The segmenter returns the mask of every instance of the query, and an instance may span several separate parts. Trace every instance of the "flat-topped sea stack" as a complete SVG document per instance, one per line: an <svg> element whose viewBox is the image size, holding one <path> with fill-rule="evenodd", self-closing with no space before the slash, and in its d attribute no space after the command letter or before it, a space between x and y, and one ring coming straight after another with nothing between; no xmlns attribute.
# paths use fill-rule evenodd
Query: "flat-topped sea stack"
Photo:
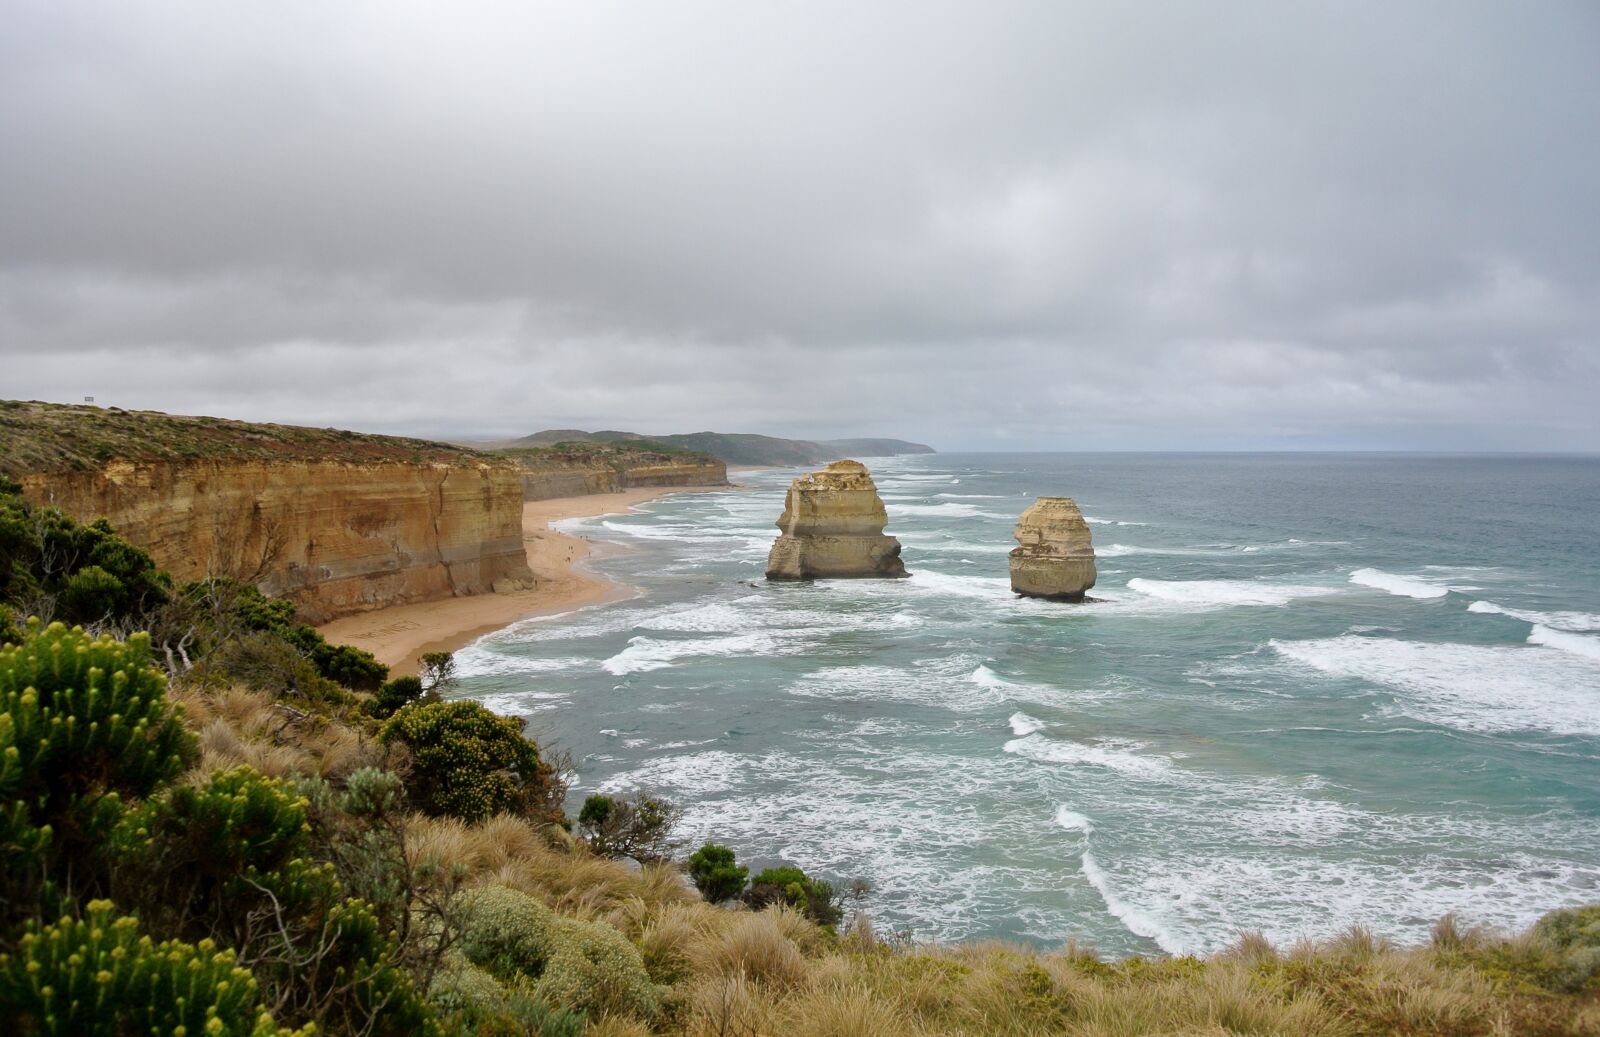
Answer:
<svg viewBox="0 0 1600 1037"><path fill-rule="evenodd" d="M823 578L896 578L908 575L900 556L901 546L896 538L883 534L888 516L867 468L853 459L830 463L826 468L795 479L788 492L785 507L777 524L782 533L770 551L766 576L770 580L805 580Z"/></svg>
<svg viewBox="0 0 1600 1037"><path fill-rule="evenodd" d="M1095 586L1096 572L1090 530L1078 506L1069 497L1040 497L1021 514L1013 534L1020 544L1009 555L1012 590L1022 596L1069 602L1083 602L1086 591Z"/></svg>

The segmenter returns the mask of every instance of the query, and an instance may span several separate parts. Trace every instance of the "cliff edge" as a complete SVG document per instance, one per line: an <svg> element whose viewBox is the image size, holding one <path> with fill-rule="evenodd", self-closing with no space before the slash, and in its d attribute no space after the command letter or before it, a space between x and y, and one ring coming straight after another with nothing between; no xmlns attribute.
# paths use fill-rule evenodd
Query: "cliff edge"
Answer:
<svg viewBox="0 0 1600 1037"><path fill-rule="evenodd" d="M565 441L544 446L497 450L497 454L514 460L520 466L525 500L533 501L616 492L636 488L671 487L713 487L729 485L726 464L707 453L666 447L646 441L611 442Z"/></svg>
<svg viewBox="0 0 1600 1037"><path fill-rule="evenodd" d="M180 581L215 576L246 580L269 594L289 596L312 623L390 605L532 586L520 529L523 489L519 467L507 459L422 440L147 412L0 401L0 472L18 481L32 500L60 508L82 522L104 517Z"/></svg>

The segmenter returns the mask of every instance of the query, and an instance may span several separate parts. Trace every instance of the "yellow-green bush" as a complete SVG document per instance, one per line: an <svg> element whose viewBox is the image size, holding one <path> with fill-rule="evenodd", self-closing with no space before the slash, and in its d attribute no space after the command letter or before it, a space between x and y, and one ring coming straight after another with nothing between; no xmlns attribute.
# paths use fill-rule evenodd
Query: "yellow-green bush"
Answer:
<svg viewBox="0 0 1600 1037"><path fill-rule="evenodd" d="M4 865L4 888L14 905L29 897L29 891L61 872L60 864L71 861L80 876L92 875L106 838L121 813L121 796L145 797L180 774L197 755L196 741L167 699L165 677L151 665L149 636L138 633L122 643L55 623L46 628L30 618L22 644L0 647L0 865Z"/></svg>
<svg viewBox="0 0 1600 1037"><path fill-rule="evenodd" d="M498 715L472 701L413 703L399 710L381 729L380 740L386 744L398 742L410 748L413 759L408 786L414 800L427 813L475 822L498 813L524 813L540 803L550 769L541 763L536 745L524 738L520 720Z"/></svg>
<svg viewBox="0 0 1600 1037"><path fill-rule="evenodd" d="M506 982L532 981L531 992L552 1005L590 1013L625 1014L649 1019L659 1010L659 999L639 953L615 928L598 923L584 922L558 915L532 897L504 886L484 886L462 895L463 933L459 948L467 960Z"/></svg>
<svg viewBox="0 0 1600 1037"><path fill-rule="evenodd" d="M156 943L140 932L136 918L115 916L110 901L94 901L85 919L64 918L49 927L29 926L12 955L0 955L0 1005L5 1006L7 1032L24 1037L118 1037L129 1034L248 1035L252 1037L288 1037L292 1031L279 1027L260 1005L257 984L249 971L237 965L232 951L218 950L207 940L195 945L173 940Z"/></svg>
<svg viewBox="0 0 1600 1037"><path fill-rule="evenodd" d="M270 893L282 902L292 864L307 855L309 829L305 800L288 792L281 781L264 776L246 765L213 776L204 786L178 785L126 815L114 837L119 859L117 895L147 915L169 915L174 926L195 925L207 932L216 932L225 918L241 919Z"/></svg>

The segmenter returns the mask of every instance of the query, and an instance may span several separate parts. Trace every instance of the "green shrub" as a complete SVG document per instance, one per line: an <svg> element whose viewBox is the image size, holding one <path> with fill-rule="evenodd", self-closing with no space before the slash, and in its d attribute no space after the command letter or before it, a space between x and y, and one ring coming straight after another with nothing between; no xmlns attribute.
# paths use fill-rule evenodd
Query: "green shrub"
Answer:
<svg viewBox="0 0 1600 1037"><path fill-rule="evenodd" d="M406 706L418 701L436 701L437 697L428 698L429 693L425 692L421 680L414 676L402 676L381 684L370 707L370 712L380 718L387 718Z"/></svg>
<svg viewBox="0 0 1600 1037"><path fill-rule="evenodd" d="M748 868L736 864L735 852L729 848L708 842L688 858L688 872L696 887L707 901L715 904L737 897L744 889L748 873Z"/></svg>
<svg viewBox="0 0 1600 1037"><path fill-rule="evenodd" d="M214 776L203 786L178 786L127 815L115 839L121 858L119 881L145 917L160 920L166 930L190 934L219 934L248 956L285 1020L316 1023L320 1032L340 1034L427 1034L435 1024L399 960L391 928L369 902L349 897L333 863L311 860L309 801L283 782L243 766ZM393 776L374 771L356 784L360 803L384 801Z"/></svg>
<svg viewBox="0 0 1600 1037"><path fill-rule="evenodd" d="M261 1006L256 978L237 964L231 951L218 951L208 939L197 946L172 939L158 944L139 933L139 923L132 917L115 918L110 901L91 902L86 919L62 918L56 925L27 928L13 955L0 955L0 1005L5 1005L7 1032L29 1037L116 1037L131 1034L249 1035L255 1037L288 1035Z"/></svg>
<svg viewBox="0 0 1600 1037"><path fill-rule="evenodd" d="M379 732L384 744L401 743L409 748L413 758L408 787L413 799L426 813L474 822L497 813L525 813L541 804L550 769L541 763L536 746L522 736L520 720L496 715L478 703L468 701L410 704L395 714Z"/></svg>
<svg viewBox="0 0 1600 1037"><path fill-rule="evenodd" d="M1558 990L1577 991L1600 983L1600 905L1592 905L1581 908L1557 910L1547 913L1534 926L1530 935L1532 942L1554 957L1555 961L1549 971L1551 986Z"/></svg>
<svg viewBox="0 0 1600 1037"><path fill-rule="evenodd" d="M118 879L125 884L125 902L140 904L145 915L171 914L175 929L193 924L200 932L227 931L226 919L241 919L261 904L274 888L295 873L290 863L306 856L309 831L305 800L291 795L280 780L265 777L246 765L215 775L203 786L177 786L124 817L114 841L122 862ZM317 900L317 892L300 899Z"/></svg>
<svg viewBox="0 0 1600 1037"><path fill-rule="evenodd" d="M78 880L88 879L121 812L121 796L145 797L179 775L197 755L194 736L184 729L179 714L167 701L165 678L149 663L149 638L139 633L120 643L105 635L97 640L57 622L42 630L37 620L30 620L22 644L0 648L0 816L5 835L0 851L5 866L1 880L15 907L43 880L60 877L70 869Z"/></svg>
<svg viewBox="0 0 1600 1037"><path fill-rule="evenodd" d="M485 970L474 965L461 954L452 952L429 988L429 1001L448 1017L447 1031L477 1037L578 1037L586 1027L583 1014L552 1006L540 1000L519 983L508 989Z"/></svg>
<svg viewBox="0 0 1600 1037"><path fill-rule="evenodd" d="M271 972L276 986L291 993L291 1003L301 1006L297 1016L317 1023L319 1033L359 1035L366 1037L436 1037L440 1032L438 1020L406 971L398 965L397 946L370 905L359 899L348 899L319 916L310 914L299 923L295 952L278 960Z"/></svg>
<svg viewBox="0 0 1600 1037"><path fill-rule="evenodd" d="M105 621L126 625L140 620L169 601L172 589L169 575L158 569L148 553L121 538L103 518L84 526L56 508L33 506L21 496L18 484L9 481L0 487L0 600L42 610L65 622L90 624Z"/></svg>
<svg viewBox="0 0 1600 1037"><path fill-rule="evenodd" d="M220 595L229 601L233 619L246 630L269 635L291 646L314 666L318 675L346 688L363 691L377 691L388 674L388 669L370 653L352 646L330 644L313 627L296 621L297 609L293 601L265 597L255 586L239 585L192 584L185 592Z"/></svg>
<svg viewBox="0 0 1600 1037"><path fill-rule="evenodd" d="M580 811L578 827L592 853L614 859L629 858L645 863L668 859L675 844L671 840L672 833L682 816L682 810L667 801L637 792L631 798L619 799L599 793L587 797Z"/></svg>
<svg viewBox="0 0 1600 1037"><path fill-rule="evenodd" d="M318 708L346 705L352 700L348 692L323 674L309 658L292 644L271 633L249 631L230 638L217 647L204 664L202 675L213 675L225 683L238 683L280 699Z"/></svg>
<svg viewBox="0 0 1600 1037"><path fill-rule="evenodd" d="M362 691L377 691L388 674L388 668L377 660L370 652L347 645L333 645L324 640L312 649L309 657L323 676L345 687Z"/></svg>
<svg viewBox="0 0 1600 1037"><path fill-rule="evenodd" d="M660 1002L637 949L613 927L562 917L529 895L503 886L485 886L462 894L463 928L459 949L466 959L508 985L531 980L530 992L536 999L556 1007L593 1014L626 1014L648 1019L657 1013Z"/></svg>
<svg viewBox="0 0 1600 1037"><path fill-rule="evenodd" d="M841 898L830 882L808 877L799 867L787 865L763 870L754 877L743 898L748 906L757 909L781 902L799 911L820 925L834 927L842 918Z"/></svg>

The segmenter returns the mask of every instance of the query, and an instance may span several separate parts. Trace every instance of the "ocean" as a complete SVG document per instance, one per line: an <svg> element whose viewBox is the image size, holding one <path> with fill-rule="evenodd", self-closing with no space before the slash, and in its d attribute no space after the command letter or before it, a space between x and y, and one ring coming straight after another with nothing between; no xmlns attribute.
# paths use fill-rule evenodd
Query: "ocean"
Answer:
<svg viewBox="0 0 1600 1037"><path fill-rule="evenodd" d="M527 717L529 735L570 752L579 770L574 792L649 790L685 807L685 850L712 838L755 867L788 861L834 881L868 880L867 909L880 931L941 940L998 937L1055 946L1071 937L1111 955L1212 952L1252 929L1279 941L1328 936L1355 922L1412 943L1443 913L1501 928L1522 927L1550 909L1600 900L1600 458L1289 454L941 454L868 460L912 576L908 580L766 584L763 566L793 469L745 473L748 490L665 497L632 514L561 523L563 531L628 547L594 567L641 591L637 599L519 623L460 652L461 694ZM1099 565L1098 602L1072 605L1020 600L1009 592L1006 557L1016 516L1038 495L1074 496L1091 523Z"/></svg>

